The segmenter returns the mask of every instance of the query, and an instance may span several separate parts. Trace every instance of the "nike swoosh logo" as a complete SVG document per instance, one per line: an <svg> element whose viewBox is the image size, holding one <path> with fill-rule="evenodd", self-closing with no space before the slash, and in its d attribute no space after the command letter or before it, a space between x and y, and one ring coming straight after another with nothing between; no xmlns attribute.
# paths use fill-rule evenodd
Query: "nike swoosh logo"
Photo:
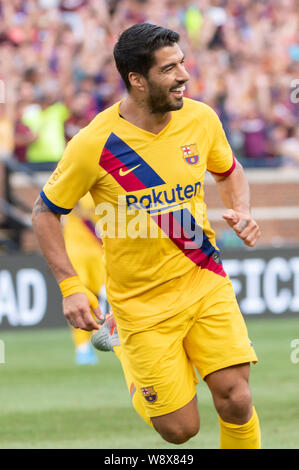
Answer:
<svg viewBox="0 0 299 470"><path fill-rule="evenodd" d="M142 164L140 164L136 165L136 166L125 171L124 171L121 169L119 170L119 174L120 176L124 176L128 174L133 171L141 165Z"/></svg>

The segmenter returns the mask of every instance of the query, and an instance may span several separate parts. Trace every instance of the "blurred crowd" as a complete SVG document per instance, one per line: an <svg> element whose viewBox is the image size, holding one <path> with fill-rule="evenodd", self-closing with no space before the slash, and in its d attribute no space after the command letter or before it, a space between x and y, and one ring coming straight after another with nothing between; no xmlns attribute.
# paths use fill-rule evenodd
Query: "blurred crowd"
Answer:
<svg viewBox="0 0 299 470"><path fill-rule="evenodd" d="M59 160L67 141L93 118L100 111L123 97L125 90L113 61L113 47L120 33L132 24L147 21L167 27L179 32L181 36L180 44L186 56L186 66L191 76L187 86L187 96L206 102L217 111L222 121L235 154L249 166L262 166L299 165L299 25L298 0L55 0L1 0L0 8L0 159L12 155L21 162L53 162Z"/></svg>

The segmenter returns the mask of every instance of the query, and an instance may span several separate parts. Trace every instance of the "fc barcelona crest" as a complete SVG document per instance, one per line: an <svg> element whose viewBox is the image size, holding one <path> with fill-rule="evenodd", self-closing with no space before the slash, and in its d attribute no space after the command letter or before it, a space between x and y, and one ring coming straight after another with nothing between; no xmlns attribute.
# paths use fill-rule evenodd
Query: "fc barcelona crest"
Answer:
<svg viewBox="0 0 299 470"><path fill-rule="evenodd" d="M183 157L186 162L187 163L191 165L195 165L199 163L199 157L196 144L189 144L191 145L186 145L182 147L181 148L183 153Z"/></svg>
<svg viewBox="0 0 299 470"><path fill-rule="evenodd" d="M157 395L156 391L155 391L153 386L149 386L151 387L147 387L141 388L141 390L145 399L150 403L154 403L157 399Z"/></svg>

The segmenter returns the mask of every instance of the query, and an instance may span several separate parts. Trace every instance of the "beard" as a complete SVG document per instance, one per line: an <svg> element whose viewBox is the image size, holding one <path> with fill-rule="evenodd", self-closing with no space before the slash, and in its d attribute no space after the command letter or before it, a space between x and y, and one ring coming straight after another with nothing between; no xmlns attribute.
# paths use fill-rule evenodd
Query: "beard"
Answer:
<svg viewBox="0 0 299 470"><path fill-rule="evenodd" d="M171 111L180 110L183 106L183 97L181 98L172 97L169 89L165 89L154 83L148 80L148 85L149 93L148 97L147 102L149 109L152 114L163 114Z"/></svg>

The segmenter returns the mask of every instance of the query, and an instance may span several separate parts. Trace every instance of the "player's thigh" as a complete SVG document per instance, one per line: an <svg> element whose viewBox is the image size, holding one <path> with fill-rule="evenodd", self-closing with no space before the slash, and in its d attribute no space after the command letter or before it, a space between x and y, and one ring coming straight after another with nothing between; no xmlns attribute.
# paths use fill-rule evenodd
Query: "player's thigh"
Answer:
<svg viewBox="0 0 299 470"><path fill-rule="evenodd" d="M186 331L191 325L191 321L186 320L177 324L172 319L152 329L132 334L126 337L126 341L122 343L123 352L133 377L135 389L144 405L147 415L151 418L172 413L188 404L195 397L197 379L194 368L183 347L183 341Z"/></svg>
<svg viewBox="0 0 299 470"><path fill-rule="evenodd" d="M200 421L197 403L197 396L195 395L191 401L184 406L173 412L164 415L150 418L156 430L167 440L171 442L180 443L184 442L198 433L200 425Z"/></svg>
<svg viewBox="0 0 299 470"><path fill-rule="evenodd" d="M213 372L233 365L253 362L257 362L257 358L252 343L249 338L247 328L243 317L240 311L233 289L229 280L224 279L222 284L215 289L198 304L197 319L184 341L184 345L189 356L195 365L202 378Z"/></svg>

